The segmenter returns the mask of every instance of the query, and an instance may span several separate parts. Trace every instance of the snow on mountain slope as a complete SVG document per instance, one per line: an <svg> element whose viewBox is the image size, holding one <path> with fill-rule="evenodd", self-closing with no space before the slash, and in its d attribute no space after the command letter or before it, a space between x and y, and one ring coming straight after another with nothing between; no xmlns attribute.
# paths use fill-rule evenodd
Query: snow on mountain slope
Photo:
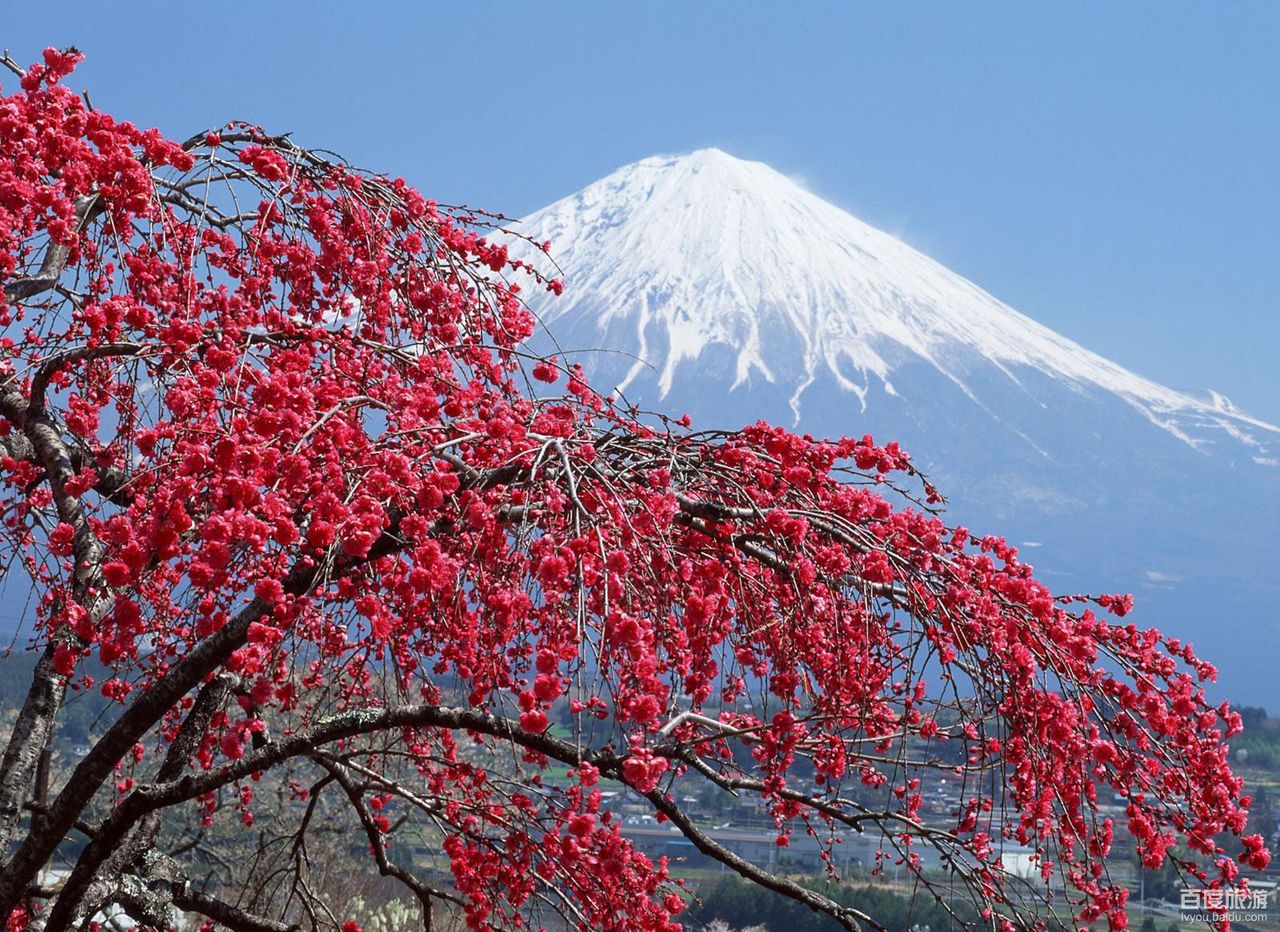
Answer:
<svg viewBox="0 0 1280 932"><path fill-rule="evenodd" d="M974 528L997 529L1025 547L1045 579L1064 591L1136 591L1140 619L1210 649L1234 698L1275 706L1273 660L1280 648L1280 579L1274 567L1280 535L1280 429L1242 413L1220 394L1193 397L1141 377L1024 316L905 244L838 209L767 166L706 149L686 156L651 158L635 163L522 220L517 229L535 242L548 241L565 283L564 295L534 294L529 303L548 326L546 338L584 365L597 388L622 385L627 402L693 416L696 426L729 428L763 418L818 435L872 435L899 440L950 499L948 519ZM549 259L526 242L512 251L546 268Z"/></svg>
<svg viewBox="0 0 1280 932"><path fill-rule="evenodd" d="M1238 441L1258 464L1276 464L1280 428L1243 414L1219 394L1204 401L1141 377L1024 316L921 253L826 202L763 163L740 160L713 148L683 156L649 158L625 167L520 221L519 230L537 241L549 240L567 286L562 298L534 303L553 333L587 342L574 348L625 350L637 357L619 376L620 389L649 374L665 399L684 368L692 375L703 352L717 345L729 348L735 388L763 382L785 391L795 419L800 421L806 392L823 375L856 397L864 412L876 391L920 404L893 375L909 364L926 363L998 420L1002 415L976 396L975 370L992 367L1044 408L1043 391L1027 387L1029 373L1038 373L1077 392L1101 391L1118 397L1155 425L1195 448Z"/></svg>

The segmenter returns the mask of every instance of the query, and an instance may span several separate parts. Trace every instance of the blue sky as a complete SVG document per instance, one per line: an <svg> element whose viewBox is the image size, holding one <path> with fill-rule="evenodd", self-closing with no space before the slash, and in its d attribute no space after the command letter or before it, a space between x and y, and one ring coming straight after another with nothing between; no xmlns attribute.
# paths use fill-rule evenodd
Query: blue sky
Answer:
<svg viewBox="0 0 1280 932"><path fill-rule="evenodd" d="M1249 412L1280 423L1280 318L1280 5L1265 3L882 4L650 3L614 4L228 3L210 6L151 3L20 4L5 12L0 39L19 59L33 59L45 44L77 44L90 55L78 78L98 106L180 137L232 117L249 119L407 178L432 196L519 214L563 196L621 165L645 156L715 145L802 178L814 191L912 243L1019 309L1141 373L1183 389L1219 388Z"/></svg>

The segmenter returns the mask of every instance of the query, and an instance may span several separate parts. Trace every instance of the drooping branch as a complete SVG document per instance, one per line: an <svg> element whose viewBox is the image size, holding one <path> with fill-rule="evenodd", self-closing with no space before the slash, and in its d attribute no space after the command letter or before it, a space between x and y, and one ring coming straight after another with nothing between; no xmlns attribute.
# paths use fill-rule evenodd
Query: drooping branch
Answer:
<svg viewBox="0 0 1280 932"><path fill-rule="evenodd" d="M269 607L256 598L216 634L197 645L159 681L143 693L111 726L76 767L52 804L39 830L30 833L8 863L0 879L0 912L16 900L124 755L191 690L221 665L231 653L245 642L250 626L269 613ZM314 566L293 573L290 581L299 593L307 591L319 581L320 573ZM116 837L100 848L103 859L110 854L122 838Z"/></svg>
<svg viewBox="0 0 1280 932"><path fill-rule="evenodd" d="M476 731L507 740L571 764L584 760L581 750L549 735L529 735L511 722L483 712L432 705L421 705L379 710L363 710L340 714L249 753L241 760L212 771L136 788L118 805L86 847L50 911L46 925L47 932L62 932L75 920L77 908L96 873L136 825L149 814L205 794L293 758L306 755L326 745L347 738L396 728L433 727Z"/></svg>
<svg viewBox="0 0 1280 932"><path fill-rule="evenodd" d="M396 879L413 893L421 909L424 932L431 932L433 924L433 905L435 900L444 898L441 893L424 883L403 867L391 861L387 853L384 839L375 824L366 806L359 788L351 777L345 765L339 761L329 759L322 754L314 754L313 758L319 766L332 776L345 793L365 833L380 873L384 876Z"/></svg>
<svg viewBox="0 0 1280 932"><path fill-rule="evenodd" d="M131 876L126 883L118 884L113 900L120 904L131 917L154 928L169 928L172 921L171 907L206 917L234 932L297 932L300 926L257 915L195 888L190 882L182 878L154 880L150 878Z"/></svg>
<svg viewBox="0 0 1280 932"><path fill-rule="evenodd" d="M103 548L91 526L81 496L69 492L67 486L76 472L72 455L53 422L41 412L34 412L19 390L7 382L0 384L0 415L23 433L32 458L43 467L59 519L73 529L74 581L70 598L96 622L110 607L110 599L101 575ZM0 857L10 847L25 798L40 755L51 739L55 718L66 694L66 676L57 670L57 654L79 641L74 626L67 624L54 631L36 667L31 687L16 720L0 764Z"/></svg>
<svg viewBox="0 0 1280 932"><path fill-rule="evenodd" d="M193 888L188 882L173 891L172 903L183 911L198 913L235 932L295 932L300 926L255 915Z"/></svg>
<svg viewBox="0 0 1280 932"><path fill-rule="evenodd" d="M569 766L592 765L605 775L623 777L622 758L611 750L589 751L550 734L530 734L508 719L475 710L434 705L416 705L377 710L361 710L335 715L307 729L261 747L236 762L210 772L136 787L114 811L82 854L47 918L46 932L63 932L75 920L75 908L97 871L134 826L160 810L203 795L294 758L313 755L318 749L342 740L389 730L428 727L483 734L544 755ZM834 918L851 930L866 926L881 928L871 917L752 864L710 838L666 793L655 790L642 794L702 852L751 880ZM339 765L319 757L322 766L337 780L354 804L358 804L358 793ZM387 862L387 873L409 882L428 912L433 892Z"/></svg>
<svg viewBox="0 0 1280 932"><path fill-rule="evenodd" d="M34 275L14 279L4 284L4 297L9 304L24 301L55 287L62 275L71 252L70 246L64 243L49 242L39 269ZM101 209L101 201L96 195L90 195L78 199L75 209L76 231L82 230Z"/></svg>
<svg viewBox="0 0 1280 932"><path fill-rule="evenodd" d="M167 782L178 778L187 767L190 759L207 733L214 716L221 711L229 696L238 684L238 678L228 672L216 675L201 687L167 751L164 760L155 777L156 782ZM105 863L99 866L81 901L90 905L84 912L92 915L100 903L109 902L115 892L121 888L121 879L126 872L145 877L144 859L152 850L162 826L161 812L152 812L143 817L134 829L114 847Z"/></svg>
<svg viewBox="0 0 1280 932"><path fill-rule="evenodd" d="M173 705L217 668L245 642L251 626L269 617L270 607L256 598L211 638L199 643L128 707L79 764L50 808L42 830L29 836L8 865L7 880L0 880L0 905L23 889L19 879L37 869L119 762ZM292 596L306 595L324 580L340 577L404 546L394 521L367 556L359 560L344 560L331 567L304 560L283 581L283 591ZM706 515L737 519L755 515L751 511L681 496L678 519L685 516L698 531L714 538L722 532L701 522ZM526 482L530 475L525 467L513 464L489 470L462 469L468 491L479 491ZM743 552L788 575L792 569L772 555L747 547ZM600 445L620 460L619 470L624 470L631 451L613 439L612 445ZM515 522L528 519L527 509L502 511L501 515ZM114 843L104 843L103 850L114 850ZM606 468L603 461L595 466L597 472Z"/></svg>
<svg viewBox="0 0 1280 932"><path fill-rule="evenodd" d="M747 880L801 903L816 912L830 916L848 930L859 930L863 925L879 930L885 929L869 916L854 908L843 906L830 898L800 885L778 874L760 867L715 841L703 830L666 794L652 790L646 797L658 812L662 813L700 852L731 869Z"/></svg>
<svg viewBox="0 0 1280 932"><path fill-rule="evenodd" d="M147 349L142 344L131 342L115 342L89 346L82 346L51 356L32 377L25 415L26 419L42 418L45 412L46 395L50 380L59 372L72 365L93 360L120 357L136 357Z"/></svg>

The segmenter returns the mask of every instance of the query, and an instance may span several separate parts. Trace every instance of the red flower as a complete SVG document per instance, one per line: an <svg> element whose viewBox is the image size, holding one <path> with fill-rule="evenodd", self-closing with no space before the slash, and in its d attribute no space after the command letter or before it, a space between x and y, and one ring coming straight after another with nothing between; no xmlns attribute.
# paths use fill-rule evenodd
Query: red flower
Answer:
<svg viewBox="0 0 1280 932"><path fill-rule="evenodd" d="M71 556L74 549L73 545L75 532L71 524L59 523L49 535L49 550L57 556L64 557Z"/></svg>
<svg viewBox="0 0 1280 932"><path fill-rule="evenodd" d="M533 368L532 373L534 378L542 382L548 383L552 383L556 382L559 376L559 370L557 366L555 356L551 358L537 362Z"/></svg>
<svg viewBox="0 0 1280 932"><path fill-rule="evenodd" d="M541 710L535 709L522 713L519 717L519 723L522 730L533 734L540 734L546 731L549 725L547 715Z"/></svg>
<svg viewBox="0 0 1280 932"><path fill-rule="evenodd" d="M281 602L284 597L284 590L280 580L272 578L266 578L258 581L255 585L255 594L257 598L269 606L273 606Z"/></svg>

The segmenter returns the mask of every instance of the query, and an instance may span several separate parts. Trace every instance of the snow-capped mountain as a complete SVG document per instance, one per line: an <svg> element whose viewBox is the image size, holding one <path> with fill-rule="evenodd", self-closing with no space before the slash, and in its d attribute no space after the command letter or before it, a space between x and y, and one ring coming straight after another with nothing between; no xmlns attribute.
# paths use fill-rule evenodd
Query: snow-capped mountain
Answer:
<svg viewBox="0 0 1280 932"><path fill-rule="evenodd" d="M1258 613L1274 593L1269 564L1280 552L1280 428L1242 413L1218 393L1198 397L1153 382L1042 326L896 238L871 227L768 166L707 149L683 156L651 158L629 165L520 221L516 229L535 242L549 241L566 286L563 296L531 299L557 345L586 366L600 390L615 385L632 403L690 414L704 426L733 426L763 417L817 434L872 434L901 440L952 499L952 519L1005 531L1035 548L1040 569L1061 588L1087 590L1130 588L1161 612L1144 620L1183 630L1247 631L1280 648L1280 631ZM1243 600L1209 630L1187 611L1197 598L1223 608L1237 595ZM546 264L532 247L514 244L515 253Z"/></svg>
<svg viewBox="0 0 1280 932"><path fill-rule="evenodd" d="M569 287L563 299L545 305L545 321L572 320L575 333L596 328L603 348L635 350L637 356L619 383L624 390L650 368L663 398L670 394L681 366L693 368L707 350L719 343L732 354L733 388L758 380L790 390L788 400L798 421L806 392L823 372L865 408L877 389L891 396L898 394L892 375L910 361L926 363L972 398L966 379L978 362L997 368L1017 387L1019 369L1029 368L1076 390L1100 389L1124 400L1155 425L1194 446L1214 441L1216 432L1245 444L1261 459L1280 442L1280 428L1246 416L1219 394L1203 401L1138 376L1024 316L926 256L825 201L763 163L739 160L715 148L684 156L650 158L627 166L523 220L520 231L552 243L555 260L565 270Z"/></svg>

